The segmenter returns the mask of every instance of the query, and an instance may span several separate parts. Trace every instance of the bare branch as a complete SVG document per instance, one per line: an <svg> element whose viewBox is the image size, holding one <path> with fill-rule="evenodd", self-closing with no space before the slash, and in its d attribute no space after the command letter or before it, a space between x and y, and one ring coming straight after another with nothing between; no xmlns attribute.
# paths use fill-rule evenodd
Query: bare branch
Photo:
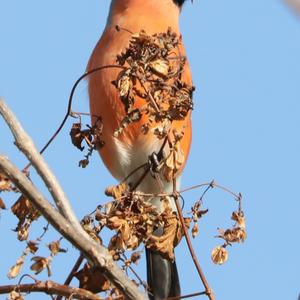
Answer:
<svg viewBox="0 0 300 300"><path fill-rule="evenodd" d="M75 231L73 227L64 218L58 211L54 208L50 204L25 175L4 156L0 154L0 169L35 206L55 229L58 231L68 240L95 266L103 270L103 275L107 277L115 286L119 288L122 293L129 299L139 300L146 299L144 295L140 292L138 288L115 263L107 249L97 243L86 234L81 234L81 231Z"/></svg>
<svg viewBox="0 0 300 300"><path fill-rule="evenodd" d="M45 183L53 198L59 210L63 215L70 223L74 228L80 232L83 232L82 228L75 215L68 200L63 191L59 183L53 173L52 173L44 159L35 146L32 140L22 127L21 125L13 113L6 104L4 100L0 98L0 113L6 122L14 136L16 146L22 151L32 164L39 174Z"/></svg>
<svg viewBox="0 0 300 300"><path fill-rule="evenodd" d="M0 294L7 294L12 291L16 291L22 293L42 292L51 295L59 295L64 297L68 297L72 296L74 300L75 299L90 300L101 300L101 297L88 291L84 289L71 287L59 284L49 280L44 282L38 281L32 284L8 285L4 286L0 286Z"/></svg>

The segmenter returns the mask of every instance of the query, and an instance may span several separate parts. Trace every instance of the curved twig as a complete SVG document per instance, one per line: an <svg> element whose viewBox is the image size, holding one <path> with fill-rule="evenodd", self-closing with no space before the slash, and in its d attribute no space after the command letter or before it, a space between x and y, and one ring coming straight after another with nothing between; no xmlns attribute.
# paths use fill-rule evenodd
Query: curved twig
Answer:
<svg viewBox="0 0 300 300"><path fill-rule="evenodd" d="M96 72L109 68L119 68L124 69L124 67L117 65L105 65L107 66L103 66L92 69L91 70L86 72L79 77L75 82L71 90L68 102L67 111L63 119L58 127L54 133L40 151L41 155L48 147L60 132L64 126L68 118L71 114L72 110L72 104L75 91L79 83L88 76ZM28 165L24 167L24 170L28 169L31 165L31 163L28 164Z"/></svg>

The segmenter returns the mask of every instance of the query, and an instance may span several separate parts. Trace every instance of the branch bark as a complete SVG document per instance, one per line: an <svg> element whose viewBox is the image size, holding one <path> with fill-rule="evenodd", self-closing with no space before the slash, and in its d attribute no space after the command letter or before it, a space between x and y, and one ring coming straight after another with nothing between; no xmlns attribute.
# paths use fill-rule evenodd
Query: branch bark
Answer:
<svg viewBox="0 0 300 300"><path fill-rule="evenodd" d="M95 266L103 270L103 274L129 299L136 300L145 300L146 298L139 290L137 287L114 262L110 254L106 248L97 243L87 235L83 235L79 232L75 231L71 224L65 220L63 216L49 203L25 175L4 156L0 154L0 169L16 186L35 206L53 227L68 240Z"/></svg>
<svg viewBox="0 0 300 300"><path fill-rule="evenodd" d="M45 183L55 202L58 209L62 214L70 223L74 228L80 232L84 232L73 211L70 204L61 187L58 181L54 175L51 171L44 159L35 146L31 138L25 131L15 116L6 104L4 100L0 98L0 113L9 127L14 136L16 145L25 155L32 164Z"/></svg>
<svg viewBox="0 0 300 300"><path fill-rule="evenodd" d="M71 287L59 284L49 280L44 282L38 281L32 284L8 285L4 286L0 286L0 294L7 294L13 291L16 291L22 293L42 292L51 295L59 295L64 297L68 297L72 296L74 300L75 299L90 300L101 300L101 297L90 292L84 289Z"/></svg>
<svg viewBox="0 0 300 300"><path fill-rule="evenodd" d="M62 192L51 190L52 196L55 195L58 206L64 213L63 214L53 207L49 202L32 183L25 174L10 162L4 155L0 155L0 169L15 185L34 205L54 228L68 240L95 266L103 270L103 274L129 299L140 300L146 300L145 296L138 288L115 263L107 249L101 245L96 243L81 227L74 214L68 201ZM44 160L37 151L32 141L24 131L19 123L13 114L6 105L0 98L0 112L4 117L15 136L17 145L21 148L32 162L40 173L44 181L48 183L47 185L49 189L55 189L59 186L54 176L47 166ZM44 178L49 175L50 179ZM74 224L78 224L75 228Z"/></svg>

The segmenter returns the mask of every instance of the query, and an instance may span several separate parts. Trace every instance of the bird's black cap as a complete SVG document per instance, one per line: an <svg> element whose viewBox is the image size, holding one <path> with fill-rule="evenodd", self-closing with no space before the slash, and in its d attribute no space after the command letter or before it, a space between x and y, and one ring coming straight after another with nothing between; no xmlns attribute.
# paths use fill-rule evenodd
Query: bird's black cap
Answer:
<svg viewBox="0 0 300 300"><path fill-rule="evenodd" d="M173 0L173 1L177 6L181 7L184 3L186 0Z"/></svg>

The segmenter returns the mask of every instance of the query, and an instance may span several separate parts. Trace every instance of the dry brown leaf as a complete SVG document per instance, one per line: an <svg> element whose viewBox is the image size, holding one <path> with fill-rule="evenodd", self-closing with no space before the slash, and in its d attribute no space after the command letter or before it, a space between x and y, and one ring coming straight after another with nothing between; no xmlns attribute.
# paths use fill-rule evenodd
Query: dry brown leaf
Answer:
<svg viewBox="0 0 300 300"><path fill-rule="evenodd" d="M192 229L192 237L194 238L198 235L199 229L198 223L196 223L198 222L194 223L194 225Z"/></svg>
<svg viewBox="0 0 300 300"><path fill-rule="evenodd" d="M120 199L124 192L126 192L128 189L128 187L126 183L121 183L121 184L114 186L110 186L106 188L105 193L108 196L114 197L116 199Z"/></svg>
<svg viewBox="0 0 300 300"><path fill-rule="evenodd" d="M231 219L237 222L238 226L243 229L245 229L245 220L244 213L242 212L234 211L232 214Z"/></svg>
<svg viewBox="0 0 300 300"><path fill-rule="evenodd" d="M114 137L118 137L123 131L126 128L131 124L140 120L142 116L140 109L135 109L128 111L126 116L124 117L119 126L114 132Z"/></svg>
<svg viewBox="0 0 300 300"><path fill-rule="evenodd" d="M23 295L22 297L21 293L14 291L13 291L9 293L7 300L24 300Z"/></svg>
<svg viewBox="0 0 300 300"><path fill-rule="evenodd" d="M41 272L45 269L47 268L48 274L48 276L51 276L51 272L50 267L51 260L48 258L43 257L39 256L36 256L31 258L31 260L35 262L31 265L30 269L35 272L35 275L39 274Z"/></svg>
<svg viewBox="0 0 300 300"><path fill-rule="evenodd" d="M131 258L130 259L132 263L138 264L138 262L141 257L141 252L137 251L135 253L134 251L131 255Z"/></svg>
<svg viewBox="0 0 300 300"><path fill-rule="evenodd" d="M20 197L14 204L11 208L11 210L13 213L19 220L20 225L22 225L25 221L27 219L32 221L38 219L38 218L40 215L39 211L35 209L35 208L32 204L28 198L23 195L20 196Z"/></svg>
<svg viewBox="0 0 300 300"><path fill-rule="evenodd" d="M126 246L124 242L120 237L119 234L115 234L110 240L108 247L109 251L116 251L117 254L120 251L124 251L126 250Z"/></svg>
<svg viewBox="0 0 300 300"><path fill-rule="evenodd" d="M22 268L25 260L25 256L23 254L16 262L16 264L10 268L10 269L7 276L8 276L9 279L12 279L18 276L21 271Z"/></svg>
<svg viewBox="0 0 300 300"><path fill-rule="evenodd" d="M132 87L132 83L129 74L130 74L130 70L127 70L120 78L118 81L117 85L119 92L120 96L123 98L128 96L131 88Z"/></svg>
<svg viewBox="0 0 300 300"><path fill-rule="evenodd" d="M112 81L118 90L119 95L124 105L126 114L123 118L121 126L116 130L115 135L119 135L129 124L133 123L133 118L128 114L136 108L141 109L140 113L135 120L141 120L143 114L147 114L147 120L145 124L140 124L142 133L146 134L152 129L157 137L161 139L166 136L166 131L164 127L164 122L171 122L175 120L182 120L186 117L193 106L192 101L192 93L194 88L181 80L181 75L185 65L186 59L179 52L176 48L181 42L181 38L169 28L166 32L149 35L144 31L132 35L129 46L121 54L117 55L117 62L121 67L126 65L127 69L120 71L116 80ZM167 177L171 179L170 171L167 170Z"/></svg>
<svg viewBox="0 0 300 300"><path fill-rule="evenodd" d="M227 250L224 247L220 246L216 246L218 247L214 248L211 254L211 258L214 263L220 265L226 262L228 258L228 254Z"/></svg>
<svg viewBox="0 0 300 300"><path fill-rule="evenodd" d="M168 216L164 225L163 230L163 234L160 236L150 235L145 243L147 248L159 252L163 256L168 259L173 260L174 258L174 248L180 241L182 237L182 230L180 222L175 214L172 214L172 216Z"/></svg>
<svg viewBox="0 0 300 300"><path fill-rule="evenodd" d="M79 271L75 274L75 276L79 281L79 288L82 288L90 291L94 293L97 293L109 290L110 288L110 284L108 280L104 277L103 272L102 273L99 269L91 268L88 264L84 264L86 265Z"/></svg>
<svg viewBox="0 0 300 300"><path fill-rule="evenodd" d="M5 210L6 208L6 206L2 198L0 198L0 209L1 209Z"/></svg>
<svg viewBox="0 0 300 300"><path fill-rule="evenodd" d="M33 241L31 240L27 242L27 247L28 247L30 252L33 254L35 254L39 247L38 248L38 243L37 241Z"/></svg>
<svg viewBox="0 0 300 300"><path fill-rule="evenodd" d="M85 148L82 145L82 143L84 139L84 135L82 134L81 127L82 126L81 123L73 123L70 133L72 144L80 150L82 151Z"/></svg>
<svg viewBox="0 0 300 300"><path fill-rule="evenodd" d="M169 64L167 60L161 59L157 59L152 61L149 63L150 68L158 75L165 77L167 77L169 69Z"/></svg>
<svg viewBox="0 0 300 300"><path fill-rule="evenodd" d="M0 172L0 191L10 191L11 189L11 183L8 177L4 174Z"/></svg>
<svg viewBox="0 0 300 300"><path fill-rule="evenodd" d="M126 242L126 246L127 250L132 250L136 249L139 245L141 241L136 235L132 234L131 234L129 239Z"/></svg>
<svg viewBox="0 0 300 300"><path fill-rule="evenodd" d="M30 224L26 224L22 227L19 227L17 231L17 237L19 241L23 241L27 240L27 239L29 235L29 228Z"/></svg>
<svg viewBox="0 0 300 300"><path fill-rule="evenodd" d="M225 232L223 229L219 229L219 233L220 233L219 237L224 239L226 242L231 243L238 242L236 243L244 242L246 238L247 237L246 232L243 228L235 227L234 228L225 230Z"/></svg>
<svg viewBox="0 0 300 300"><path fill-rule="evenodd" d="M60 240L56 240L58 241L54 241L49 244L48 247L51 252L51 256L55 256L56 255L60 252L64 252L65 254L66 250L60 247Z"/></svg>
<svg viewBox="0 0 300 300"><path fill-rule="evenodd" d="M182 167L184 163L185 159L185 157L178 141L170 151L164 164L164 176L167 181L172 181L175 176L176 178L176 176L178 172Z"/></svg>

